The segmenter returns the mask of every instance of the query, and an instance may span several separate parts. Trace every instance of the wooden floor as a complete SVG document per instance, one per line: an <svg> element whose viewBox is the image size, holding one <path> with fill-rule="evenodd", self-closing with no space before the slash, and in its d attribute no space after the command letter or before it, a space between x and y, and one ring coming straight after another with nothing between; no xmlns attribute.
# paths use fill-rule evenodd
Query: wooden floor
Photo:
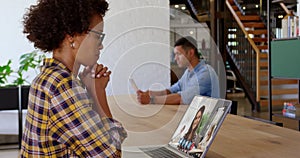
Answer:
<svg viewBox="0 0 300 158"><path fill-rule="evenodd" d="M251 105L248 100L245 96L243 92L239 92L237 93L229 93L227 94L227 98L230 100L234 100L238 102L238 106L237 115L244 116L250 116L258 118L266 119L267 120L269 119L269 115L267 111L266 110L261 112L252 112L251 107ZM11 158L18 157L19 151L17 148L17 145L2 145L0 148L0 158ZM281 118L273 118L273 121L280 122L282 122L284 127L285 128L289 128L294 130L298 130L298 123L299 122L288 119L289 120L284 120ZM14 149L1 149L2 148L16 148Z"/></svg>
<svg viewBox="0 0 300 158"><path fill-rule="evenodd" d="M19 153L18 146L17 144L15 145L4 145L0 146L1 147L0 152L0 157L3 158L15 158L19 157ZM4 149L6 148L13 148L11 149Z"/></svg>

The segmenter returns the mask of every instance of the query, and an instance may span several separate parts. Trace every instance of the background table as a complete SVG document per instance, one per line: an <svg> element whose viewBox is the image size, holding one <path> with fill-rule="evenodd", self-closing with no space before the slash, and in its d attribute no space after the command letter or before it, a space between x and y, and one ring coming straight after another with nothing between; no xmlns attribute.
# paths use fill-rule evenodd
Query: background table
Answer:
<svg viewBox="0 0 300 158"><path fill-rule="evenodd" d="M231 158L270 158L268 157L276 158L289 157L287 158L299 157L300 153L300 132L257 121L234 115L228 114L206 157L209 158L222 158L226 157ZM109 103L114 117L122 123L128 132L128 138L124 141L123 146L125 147L145 145L166 144L171 139L172 135L188 106L184 105L177 106L171 105L139 105L134 95L125 95L123 96L113 96L109 97ZM125 158L127 151L123 151Z"/></svg>

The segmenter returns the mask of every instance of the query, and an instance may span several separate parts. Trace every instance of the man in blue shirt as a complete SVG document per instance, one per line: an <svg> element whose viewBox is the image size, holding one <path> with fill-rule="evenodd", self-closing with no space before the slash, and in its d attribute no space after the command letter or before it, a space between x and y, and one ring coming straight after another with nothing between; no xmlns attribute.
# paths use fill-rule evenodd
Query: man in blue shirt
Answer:
<svg viewBox="0 0 300 158"><path fill-rule="evenodd" d="M140 90L137 91L137 95L138 101L142 104L172 104L176 105L181 104L190 104L195 95L208 96L218 98L220 97L219 82L217 74L214 70L210 65L206 64L204 60L200 60L200 57L197 48L197 43L195 39L189 36L181 38L176 41L174 51L176 61L179 67L187 67L182 77L173 85L169 88L161 91L149 91L144 92Z"/></svg>

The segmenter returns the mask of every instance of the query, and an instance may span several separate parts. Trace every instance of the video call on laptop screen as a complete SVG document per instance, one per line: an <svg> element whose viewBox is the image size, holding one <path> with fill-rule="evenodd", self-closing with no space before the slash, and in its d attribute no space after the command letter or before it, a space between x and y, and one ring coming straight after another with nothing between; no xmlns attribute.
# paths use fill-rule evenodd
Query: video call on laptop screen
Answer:
<svg viewBox="0 0 300 158"><path fill-rule="evenodd" d="M225 117L228 111L230 104L226 100L220 99L215 99L206 97L202 97L198 96L200 97L195 97L190 106L187 110L176 130L173 135L171 140L168 144L175 148L176 148L184 152L193 153L203 153L206 149L213 137L216 128L221 125L222 117Z"/></svg>

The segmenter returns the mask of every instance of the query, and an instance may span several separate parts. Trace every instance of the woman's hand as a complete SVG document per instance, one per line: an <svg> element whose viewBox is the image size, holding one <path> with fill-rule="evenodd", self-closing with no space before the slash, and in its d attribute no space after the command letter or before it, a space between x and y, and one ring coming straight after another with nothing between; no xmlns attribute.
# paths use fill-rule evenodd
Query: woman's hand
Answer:
<svg viewBox="0 0 300 158"><path fill-rule="evenodd" d="M81 80L86 87L88 91L93 91L95 87L95 89L104 89L106 88L110 78L111 71L108 71L108 68L103 66L102 64L96 64L93 66L88 66L84 68L83 72L80 73L79 76Z"/></svg>
<svg viewBox="0 0 300 158"><path fill-rule="evenodd" d="M79 75L80 78L84 85L86 86L87 90L91 95L93 99L96 106L95 107L98 112L102 117L105 116L112 118L112 115L109 108L107 101L105 88L106 88L110 78L111 71L108 71L108 68L103 66L102 64L95 64L94 66L90 67L86 67Z"/></svg>
<svg viewBox="0 0 300 158"><path fill-rule="evenodd" d="M92 77L91 75L91 77L95 78L95 84L96 88L104 89L106 88L110 78L111 71L108 71L108 68L103 66L102 64L98 64L94 65L94 66L91 72Z"/></svg>

